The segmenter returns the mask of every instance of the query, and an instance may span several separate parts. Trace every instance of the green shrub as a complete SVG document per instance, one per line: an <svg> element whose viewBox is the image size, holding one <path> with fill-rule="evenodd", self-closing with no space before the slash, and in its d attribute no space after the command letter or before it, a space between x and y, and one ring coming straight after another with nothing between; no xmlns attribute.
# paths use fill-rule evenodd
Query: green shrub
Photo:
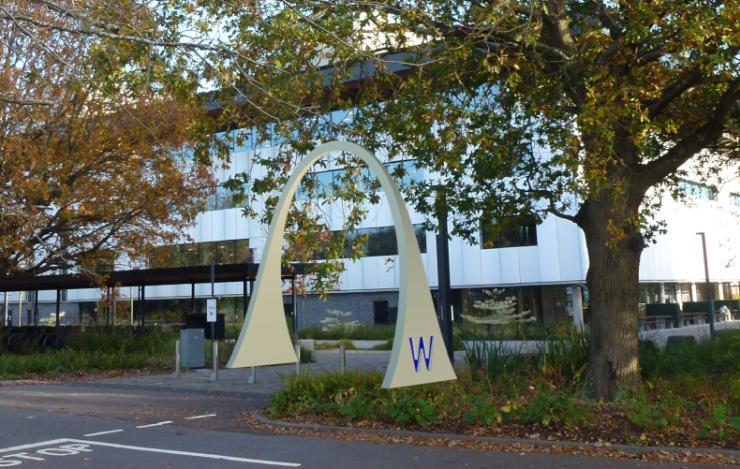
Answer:
<svg viewBox="0 0 740 469"><path fill-rule="evenodd" d="M545 346L540 349L538 355L538 361L541 369L545 371L552 371L575 384L584 382L588 367L590 346L588 334L578 330L571 325L570 327L562 327L551 329Z"/></svg>
<svg viewBox="0 0 740 469"><path fill-rule="evenodd" d="M528 368L528 363L532 361L532 357L523 355L520 350L510 350L503 341L476 340L466 341L465 352L465 362L468 367L477 377L482 370L488 379L494 379L500 376L521 373Z"/></svg>
<svg viewBox="0 0 740 469"><path fill-rule="evenodd" d="M384 342L380 344L374 345L371 350L380 351L385 351L392 350L393 342L393 338L389 338Z"/></svg>
<svg viewBox="0 0 740 469"><path fill-rule="evenodd" d="M498 410L490 395L474 394L466 394L463 398L463 404L465 409L463 413L463 417L468 424L487 425L491 425L495 422L502 422L502 415Z"/></svg>
<svg viewBox="0 0 740 469"><path fill-rule="evenodd" d="M698 373L705 373L718 376L726 375L733 376L740 374L740 331L735 330L731 331L725 331L711 339L703 340L696 343L685 342L677 344L670 348L660 348L648 342L641 342L640 347L640 359L642 376L647 379L685 375L694 375Z"/></svg>
<svg viewBox="0 0 740 469"><path fill-rule="evenodd" d="M588 412L586 408L578 406L572 396L562 392L557 392L552 390L547 387L537 386L535 394L523 405L514 411L513 415L523 422L528 423L540 423L544 425L561 424L567 427L571 427L583 423L586 419Z"/></svg>
<svg viewBox="0 0 740 469"><path fill-rule="evenodd" d="M315 362L314 352L312 350L302 347L300 347L300 363L310 363Z"/></svg>
<svg viewBox="0 0 740 469"><path fill-rule="evenodd" d="M412 393L404 392L399 392L394 394L384 407L385 412L397 423L402 425L411 423L415 423L421 427L427 427L433 422L437 409L433 401L423 398L419 398Z"/></svg>
<svg viewBox="0 0 740 469"><path fill-rule="evenodd" d="M283 376L284 388L271 396L267 411L273 417L307 414L317 414L326 413L340 417L339 408L345 407L358 396L371 396L377 392L382 382L382 375L377 372L365 372L349 371L344 374L336 373L311 374L305 373Z"/></svg>
<svg viewBox="0 0 740 469"><path fill-rule="evenodd" d="M710 416L706 419L702 421L700 430L698 436L701 438L706 438L712 434L716 434L721 440L730 437L737 438L740 434L740 416L731 414L728 406L724 404L720 404L713 407L710 412Z"/></svg>

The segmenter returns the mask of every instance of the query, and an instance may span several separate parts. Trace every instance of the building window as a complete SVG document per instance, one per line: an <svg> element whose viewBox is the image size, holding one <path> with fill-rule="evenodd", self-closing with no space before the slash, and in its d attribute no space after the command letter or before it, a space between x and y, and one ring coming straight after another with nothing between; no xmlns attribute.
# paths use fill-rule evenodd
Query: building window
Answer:
<svg viewBox="0 0 740 469"><path fill-rule="evenodd" d="M520 224L516 224L509 226L499 226L494 222L488 222L484 221L481 223L480 244L483 249L491 249L512 247L533 246L537 246L537 237L536 222L531 222Z"/></svg>
<svg viewBox="0 0 740 469"><path fill-rule="evenodd" d="M353 230L347 233L347 239L352 240L365 235L367 236L367 241L363 247L363 256L389 256L398 254L397 245L397 241L394 226L384 226L386 227L368 228ZM421 253L426 253L426 232L421 225L414 225L418 245ZM349 246L345 252L345 257L351 257Z"/></svg>
<svg viewBox="0 0 740 469"><path fill-rule="evenodd" d="M253 249L249 249L249 239L241 239L237 240L226 240L222 241L181 244L157 247L149 258L149 268L184 267L210 265L213 261L217 264L227 264L253 262Z"/></svg>
<svg viewBox="0 0 740 469"><path fill-rule="evenodd" d="M735 207L740 208L740 194L736 193L730 193L729 196L730 203Z"/></svg>
<svg viewBox="0 0 740 469"><path fill-rule="evenodd" d="M385 163L386 168L400 186L405 186L411 183L417 183L423 181L424 177L424 173L422 169L416 167L415 160L405 160L401 161L394 161ZM341 168L310 173L309 176L315 180L316 189L319 193L326 194L342 186L342 179L345 173L345 169ZM368 168L360 170L359 181L359 189L365 192L370 190L367 183L375 178L370 172ZM308 199L308 193L305 189L302 184L296 194L297 200L304 200ZM380 187L379 191L383 191Z"/></svg>
<svg viewBox="0 0 740 469"><path fill-rule="evenodd" d="M366 242L362 245L361 254L364 257L383 256L392 256L398 254L397 243L394 226L387 226L383 227L363 228L344 232L345 246L343 258L352 258L352 241L362 237L366 237ZM427 253L426 236L426 230L420 225L414 225L417 242L421 253ZM320 260L326 259L326 250L319 250L314 253L314 260ZM333 231L332 235L342 236L342 231ZM326 231L325 233L318 236L326 236Z"/></svg>
<svg viewBox="0 0 740 469"><path fill-rule="evenodd" d="M696 199L716 201L718 194L716 188L708 185L684 179L678 179L678 189L681 194L692 199Z"/></svg>
<svg viewBox="0 0 740 469"><path fill-rule="evenodd" d="M214 192L207 196L206 201L206 210L209 211L230 209L236 207L236 204L234 200L235 193L227 188L219 185Z"/></svg>

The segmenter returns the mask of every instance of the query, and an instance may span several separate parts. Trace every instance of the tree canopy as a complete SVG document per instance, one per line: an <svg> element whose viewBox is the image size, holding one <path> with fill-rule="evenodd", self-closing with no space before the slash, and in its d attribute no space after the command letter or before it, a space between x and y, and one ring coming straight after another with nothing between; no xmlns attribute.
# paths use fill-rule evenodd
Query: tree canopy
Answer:
<svg viewBox="0 0 740 469"><path fill-rule="evenodd" d="M208 170L183 153L189 138L188 127L199 112L188 100L194 90L184 79L172 80L162 76L171 67L167 56L153 52L149 45L78 33L77 29L85 26L73 14L39 2L23 1L0 7L3 18L0 22L0 186L0 276L18 272L34 274L79 267L93 269L98 263L111 264L124 254L130 259L140 258L151 245L175 240L203 206L202 191L212 184ZM122 24L150 32L161 30L152 11L134 2L87 2L88 13L100 23Z"/></svg>
<svg viewBox="0 0 740 469"><path fill-rule="evenodd" d="M231 53L214 56L204 75L220 85L223 118L239 127L257 127L262 137L283 140L282 150L259 160L270 169L263 179L244 178L253 196L277 190L297 158L318 139L345 137L391 159L408 157L437 176L407 189L409 199L422 213L434 214L436 193L443 191L456 233L472 237L482 215L498 220L554 214L579 224L586 236L590 265L587 281L591 298L592 374L596 396L614 397L621 386L639 382L637 359L637 287L640 253L656 227L650 220L656 199L651 196L673 183L683 164L692 159L705 175L722 168L738 168L740 6L733 0L621 2L552 0L487 2L436 0L330 1L287 0L259 3L249 8L212 1L201 14L217 14L220 39ZM351 110L351 117L341 122L330 118L335 110ZM354 200L367 200L367 192L359 191Z"/></svg>

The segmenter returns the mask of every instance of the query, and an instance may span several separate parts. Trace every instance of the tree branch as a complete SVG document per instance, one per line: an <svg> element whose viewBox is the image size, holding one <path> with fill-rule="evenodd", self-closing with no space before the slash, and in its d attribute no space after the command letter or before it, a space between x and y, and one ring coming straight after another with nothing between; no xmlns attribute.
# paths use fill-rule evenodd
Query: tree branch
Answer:
<svg viewBox="0 0 740 469"><path fill-rule="evenodd" d="M115 33L105 30L97 28L79 27L71 27L40 20L31 16L11 13L9 10L0 6L0 19L27 23L41 28L69 33L100 37L120 41L132 42L159 47L193 49L198 49L219 52L222 48L196 43L153 40L146 37Z"/></svg>
<svg viewBox="0 0 740 469"><path fill-rule="evenodd" d="M602 25L608 29L610 33L610 36L614 39L621 37L622 33L622 26L616 21L607 7L603 1L596 1L596 6L597 16Z"/></svg>
<svg viewBox="0 0 740 469"><path fill-rule="evenodd" d="M663 156L646 164L639 166L637 170L638 182L645 190L674 172L684 163L698 152L716 142L722 135L727 120L733 112L737 110L740 97L740 78L737 78L730 83L728 88L721 97L713 114L704 125L678 142Z"/></svg>
<svg viewBox="0 0 740 469"><path fill-rule="evenodd" d="M51 106L54 104L50 101L39 100L23 98L13 94L0 94L0 102L11 104L25 105L46 106Z"/></svg>
<svg viewBox="0 0 740 469"><path fill-rule="evenodd" d="M704 77L699 67L694 67L686 73L683 77L673 84L664 89L662 95L655 101L649 104L649 116L652 120L659 115L670 103L681 95L685 91L695 85L699 84L704 81Z"/></svg>

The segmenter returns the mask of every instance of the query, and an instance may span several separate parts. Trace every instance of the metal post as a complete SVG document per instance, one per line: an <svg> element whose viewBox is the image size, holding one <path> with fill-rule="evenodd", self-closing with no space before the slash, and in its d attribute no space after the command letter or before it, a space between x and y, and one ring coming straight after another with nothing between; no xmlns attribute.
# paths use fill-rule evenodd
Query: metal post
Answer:
<svg viewBox="0 0 740 469"><path fill-rule="evenodd" d="M346 363L346 350L343 342L341 340L340 342L339 354L340 356L340 374L344 374L345 373Z"/></svg>
<svg viewBox="0 0 740 469"><path fill-rule="evenodd" d="M193 281L191 284L191 310L190 314L193 315L196 313L195 308L195 284Z"/></svg>
<svg viewBox="0 0 740 469"><path fill-rule="evenodd" d="M450 361L454 363L453 324L452 324L451 301L450 269L449 262L449 248L447 218L447 206L443 190L438 189L437 194L436 207L438 222L438 231L436 237L437 269L438 277L438 288L437 301L438 311L442 324L442 331L443 337Z"/></svg>
<svg viewBox="0 0 740 469"><path fill-rule="evenodd" d="M133 288L131 285L129 288L129 292L130 312L130 325L133 326L134 324L134 305Z"/></svg>
<svg viewBox="0 0 740 469"><path fill-rule="evenodd" d="M117 293L116 286L112 287L112 315L111 322L114 327L116 323L115 321L116 319L117 305L117 298L116 291Z"/></svg>
<svg viewBox="0 0 740 469"><path fill-rule="evenodd" d="M139 303L138 307L139 311L139 323L140 327L144 327L145 323L145 319L144 316L145 312L144 308L145 298L145 286L139 286Z"/></svg>
<svg viewBox="0 0 740 469"><path fill-rule="evenodd" d="M55 313L55 327L59 327L60 325L60 309L61 297L61 293L60 289L57 289L56 292Z"/></svg>
<svg viewBox="0 0 740 469"><path fill-rule="evenodd" d="M300 344L296 342L295 345L295 351L297 359L296 366L296 374L300 374L301 356L301 351Z"/></svg>
<svg viewBox="0 0 740 469"><path fill-rule="evenodd" d="M210 322L212 358L212 373L210 377L210 381L215 382L218 378L218 349L216 337L216 322ZM211 286L211 297L215 298L215 260L212 260L210 268Z"/></svg>
<svg viewBox="0 0 740 469"><path fill-rule="evenodd" d="M714 337L715 333L714 310L713 293L710 281L708 266L708 262L706 245L705 234L704 232L697 232L697 235L701 236L703 255L705 275L708 306L708 318L710 333L710 337Z"/></svg>
<svg viewBox="0 0 740 469"><path fill-rule="evenodd" d="M23 295L24 291L20 291L19 293L18 306L18 319L17 324L19 327L22 326L22 315Z"/></svg>
<svg viewBox="0 0 740 469"><path fill-rule="evenodd" d="M38 290L35 290L33 296L33 324L34 326L38 326Z"/></svg>
<svg viewBox="0 0 740 469"><path fill-rule="evenodd" d="M215 297L215 261L212 261L210 266L210 270L211 290L211 297Z"/></svg>
<svg viewBox="0 0 740 469"><path fill-rule="evenodd" d="M108 287L106 289L106 293L107 299L105 307L105 318L106 326L110 326L110 315L111 305L110 307L111 301L111 289L112 288Z"/></svg>
<svg viewBox="0 0 740 469"><path fill-rule="evenodd" d="M2 326L8 325L13 325L8 322L9 314L9 306L8 291L4 291L4 313Z"/></svg>
<svg viewBox="0 0 740 469"><path fill-rule="evenodd" d="M243 314L242 319L245 321L248 308L249 297L248 296L248 280L245 278L243 281Z"/></svg>
<svg viewBox="0 0 740 469"><path fill-rule="evenodd" d="M175 344L175 375L176 379L180 380L181 368L181 359L180 340L177 340Z"/></svg>
<svg viewBox="0 0 740 469"><path fill-rule="evenodd" d="M298 338L298 325L297 304L296 285L295 278L295 274L291 278L291 294L293 313L293 327L294 339L297 344Z"/></svg>

